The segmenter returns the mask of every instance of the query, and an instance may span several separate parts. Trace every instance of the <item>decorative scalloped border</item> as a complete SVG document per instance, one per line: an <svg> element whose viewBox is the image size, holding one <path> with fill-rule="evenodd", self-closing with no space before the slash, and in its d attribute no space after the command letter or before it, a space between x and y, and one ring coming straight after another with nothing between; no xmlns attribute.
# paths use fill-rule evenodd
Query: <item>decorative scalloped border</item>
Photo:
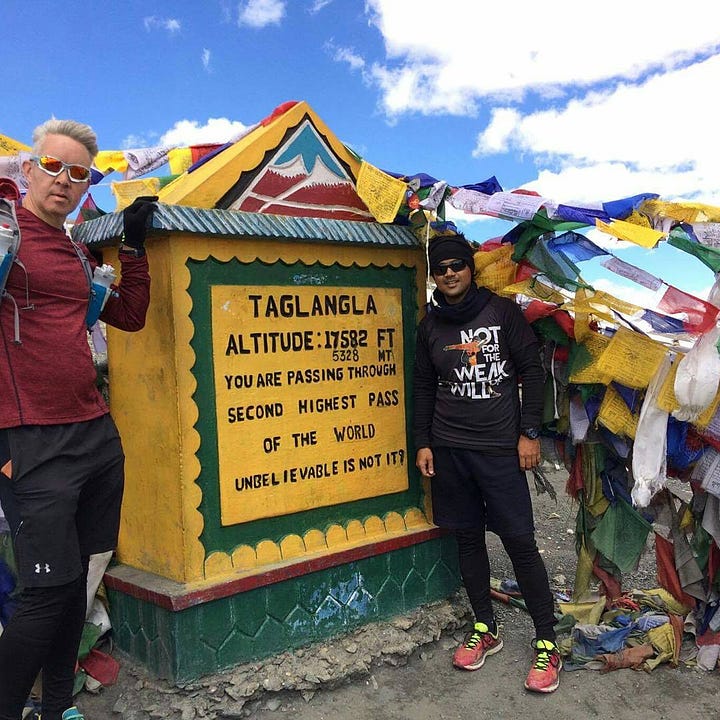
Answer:
<svg viewBox="0 0 720 720"><path fill-rule="evenodd" d="M362 521L352 518L345 527L335 523L325 530L313 529L302 535L287 535L279 542L264 539L255 546L242 545L229 552L214 551L206 557L205 548L199 539L203 529L204 519L199 509L202 499L202 490L198 484L201 468L197 455L201 444L201 436L196 428L200 412L193 400L179 407L182 436L181 467L183 486L183 521L188 540L185 545L186 563L190 575L196 580L194 569L201 569L201 577L205 579L255 570L263 571L279 563L326 555L411 532L432 528L429 496L426 486L424 508L409 508L402 517L398 512L390 512L383 518L371 516ZM194 333L194 326L190 319L192 299L188 291L192 279L186 260L201 262L212 258L220 263L232 261L294 264L300 262L309 265L319 263L328 268L336 264L346 268L377 266L377 254L369 252L370 247L314 243L290 244L286 241L263 241L261 245L249 241L212 239L212 251L198 252L199 247L208 243L196 236L180 235L172 244L173 278L172 292L176 306L176 357L178 388L181 397L192 398L197 386L192 370L196 359L191 343ZM419 267L422 273L421 256L416 248L381 248L383 267ZM424 290L424 283L418 283L418 294Z"/></svg>

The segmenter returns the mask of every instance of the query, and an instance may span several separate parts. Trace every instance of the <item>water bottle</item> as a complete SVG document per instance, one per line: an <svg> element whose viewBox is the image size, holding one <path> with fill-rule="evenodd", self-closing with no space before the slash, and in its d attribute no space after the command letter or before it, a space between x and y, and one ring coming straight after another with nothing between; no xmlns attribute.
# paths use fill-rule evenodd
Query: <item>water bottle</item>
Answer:
<svg viewBox="0 0 720 720"><path fill-rule="evenodd" d="M15 235L9 224L0 224L0 253L7 253L14 244Z"/></svg>
<svg viewBox="0 0 720 720"><path fill-rule="evenodd" d="M116 277L114 269L110 264L104 264L95 268L92 283L90 300L86 317L86 323L88 328L92 328L97 321L106 303L112 292L111 285L114 281Z"/></svg>
<svg viewBox="0 0 720 720"><path fill-rule="evenodd" d="M13 260L16 238L15 234L10 226L6 224L0 224L0 295L3 288Z"/></svg>

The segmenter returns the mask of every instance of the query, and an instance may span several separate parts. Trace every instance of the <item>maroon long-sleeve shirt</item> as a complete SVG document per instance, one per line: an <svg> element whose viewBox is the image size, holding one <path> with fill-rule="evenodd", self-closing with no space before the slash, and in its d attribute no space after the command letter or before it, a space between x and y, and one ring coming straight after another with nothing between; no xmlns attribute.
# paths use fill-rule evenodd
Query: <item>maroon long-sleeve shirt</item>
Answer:
<svg viewBox="0 0 720 720"><path fill-rule="evenodd" d="M18 257L26 272L16 263L11 270L6 288L16 302L19 321L20 345L15 342L15 308L8 297L0 301L0 428L28 425L47 425L86 421L108 413L108 408L96 385L96 374L88 341L85 321L88 306L89 286L87 275L74 247L64 231L51 226L21 207L17 212L21 233L21 243ZM122 277L114 296L109 299L101 316L103 321L122 330L137 331L144 326L149 299L150 281L147 258L121 255ZM93 270L97 263L83 247Z"/></svg>

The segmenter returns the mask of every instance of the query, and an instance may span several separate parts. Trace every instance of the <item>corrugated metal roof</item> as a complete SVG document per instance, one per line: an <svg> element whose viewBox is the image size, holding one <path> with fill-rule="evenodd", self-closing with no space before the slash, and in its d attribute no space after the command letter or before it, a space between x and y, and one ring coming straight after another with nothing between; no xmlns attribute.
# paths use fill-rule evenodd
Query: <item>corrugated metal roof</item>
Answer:
<svg viewBox="0 0 720 720"><path fill-rule="evenodd" d="M247 236L271 239L289 239L293 240L415 247L419 246L419 241L408 227L375 223L303 217L294 217L227 210L203 209L174 205L159 204L153 216L152 227L159 230L195 233L209 235L241 237ZM103 216L95 220L84 222L72 229L73 240L98 247L114 243L122 231L122 212Z"/></svg>

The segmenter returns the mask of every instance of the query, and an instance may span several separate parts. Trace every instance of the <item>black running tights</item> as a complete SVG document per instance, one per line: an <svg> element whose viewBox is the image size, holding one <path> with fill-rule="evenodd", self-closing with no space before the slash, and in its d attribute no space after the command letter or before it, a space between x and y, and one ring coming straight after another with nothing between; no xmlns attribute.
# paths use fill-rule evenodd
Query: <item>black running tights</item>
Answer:
<svg viewBox="0 0 720 720"><path fill-rule="evenodd" d="M24 706L36 678L42 671L42 720L60 720L63 712L73 705L72 692L78 651L86 614L86 594L88 558L83 558L84 573L75 580L62 586L25 588L21 593L17 608L0 638L0 720L19 720Z"/></svg>
<svg viewBox="0 0 720 720"><path fill-rule="evenodd" d="M555 640L555 630L554 603L545 566L536 544L534 534L520 536L501 538L504 547L512 563L516 579L534 625L537 639ZM476 620L491 626L495 623L490 592L490 568L484 528L479 528L454 530L458 545L460 571Z"/></svg>

